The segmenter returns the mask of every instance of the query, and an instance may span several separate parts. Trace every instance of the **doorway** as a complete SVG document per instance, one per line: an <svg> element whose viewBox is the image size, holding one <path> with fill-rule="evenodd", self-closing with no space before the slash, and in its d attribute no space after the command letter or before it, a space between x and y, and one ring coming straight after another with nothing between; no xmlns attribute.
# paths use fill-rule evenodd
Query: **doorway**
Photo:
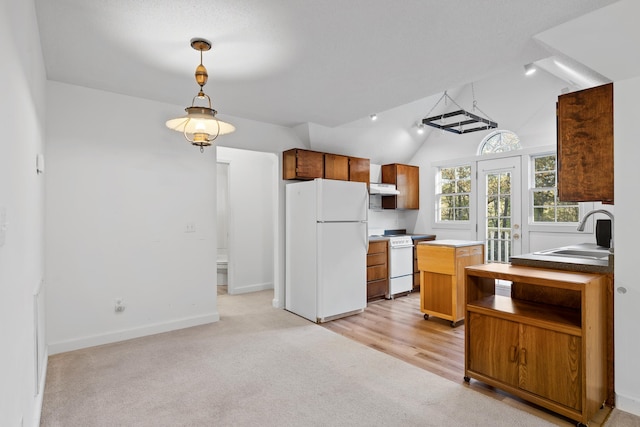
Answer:
<svg viewBox="0 0 640 427"><path fill-rule="evenodd" d="M220 189L217 199L219 219L225 217L227 221L219 221L217 238L219 254L223 255L226 245L228 261L227 278L227 294L236 295L270 289L274 289L274 304L278 303L279 277L279 255L280 251L279 230L278 158L275 154L218 146L216 148L217 166L220 170L217 176ZM226 212L220 212L226 199ZM226 223L226 231L221 230ZM221 183L226 179L226 185ZM226 167L227 175L223 172Z"/></svg>
<svg viewBox="0 0 640 427"><path fill-rule="evenodd" d="M229 163L227 162L217 162L217 179L216 183L217 197L217 215L216 219L217 225L217 291L218 295L228 293L229 277L228 271L229 259Z"/></svg>
<svg viewBox="0 0 640 427"><path fill-rule="evenodd" d="M521 160L520 156L477 161L478 177L477 181L478 191L478 240L485 242L487 262L508 263L510 256L520 254L522 249L521 230L522 219L521 206Z"/></svg>

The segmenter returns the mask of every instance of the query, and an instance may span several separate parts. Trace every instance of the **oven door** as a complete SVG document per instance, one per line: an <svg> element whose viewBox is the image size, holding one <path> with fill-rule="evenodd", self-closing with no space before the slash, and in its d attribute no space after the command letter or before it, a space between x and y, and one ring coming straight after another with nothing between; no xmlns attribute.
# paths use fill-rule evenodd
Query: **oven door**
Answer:
<svg viewBox="0 0 640 427"><path fill-rule="evenodd" d="M392 278L413 274L413 246L402 246L398 247L390 247L389 264L389 276Z"/></svg>
<svg viewBox="0 0 640 427"><path fill-rule="evenodd" d="M402 246L398 247L390 247L389 264L389 292L386 298L393 298L394 295L411 292L413 285L413 246Z"/></svg>

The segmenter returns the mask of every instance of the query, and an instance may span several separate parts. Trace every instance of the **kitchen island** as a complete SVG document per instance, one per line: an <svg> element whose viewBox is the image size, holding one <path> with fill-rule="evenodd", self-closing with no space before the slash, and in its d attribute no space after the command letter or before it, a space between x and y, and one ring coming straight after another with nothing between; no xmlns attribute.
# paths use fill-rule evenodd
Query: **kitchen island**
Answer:
<svg viewBox="0 0 640 427"><path fill-rule="evenodd" d="M420 292L421 310L426 321L432 316L452 321L450 326L454 327L464 319L465 308L464 291L464 267L484 263L484 243L479 241L457 240L444 240L424 241L419 243L416 248L420 273Z"/></svg>
<svg viewBox="0 0 640 427"><path fill-rule="evenodd" d="M494 263L466 268L465 380L476 379L575 420L586 425L607 399L607 291L610 278L607 274L564 271ZM495 294L495 279L512 281L511 298Z"/></svg>

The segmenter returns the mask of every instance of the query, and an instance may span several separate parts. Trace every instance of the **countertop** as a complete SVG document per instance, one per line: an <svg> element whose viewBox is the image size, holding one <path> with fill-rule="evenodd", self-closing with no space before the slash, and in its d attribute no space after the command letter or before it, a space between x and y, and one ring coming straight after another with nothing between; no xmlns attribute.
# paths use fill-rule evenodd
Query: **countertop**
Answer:
<svg viewBox="0 0 640 427"><path fill-rule="evenodd" d="M537 267L552 269L582 272L605 273L612 273L614 268L614 255L610 254L607 260L602 260L578 258L574 258L567 256L560 256L546 255L534 252L510 257L510 264L515 265ZM578 248L586 250L604 249L595 244L587 243L576 245L572 245L571 248Z"/></svg>
<svg viewBox="0 0 640 427"><path fill-rule="evenodd" d="M453 247L455 248L460 247L480 245L483 245L483 242L479 241L459 240L449 240L446 239L442 240L436 240L424 242L420 242L419 245L425 245L440 246Z"/></svg>

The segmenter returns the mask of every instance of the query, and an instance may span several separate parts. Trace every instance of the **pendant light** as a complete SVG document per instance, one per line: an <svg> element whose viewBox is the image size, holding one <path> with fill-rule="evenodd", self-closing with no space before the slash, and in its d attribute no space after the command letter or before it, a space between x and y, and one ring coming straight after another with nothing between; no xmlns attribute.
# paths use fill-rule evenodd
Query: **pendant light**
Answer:
<svg viewBox="0 0 640 427"><path fill-rule="evenodd" d="M200 51L200 63L197 67L195 73L195 79L200 88L199 93L193 98L191 107L185 108L187 115L177 118L168 120L165 125L170 129L183 133L185 139L195 146L199 146L202 153L205 147L210 146L218 136L234 132L236 128L232 125L216 118L217 111L211 107L211 100L209 96L204 93L203 88L208 79L208 75L207 70L202 63L202 51L207 51L211 49L211 42L205 39L199 38L193 38L190 42L192 48L196 50ZM195 106L196 100L206 100L208 106Z"/></svg>

